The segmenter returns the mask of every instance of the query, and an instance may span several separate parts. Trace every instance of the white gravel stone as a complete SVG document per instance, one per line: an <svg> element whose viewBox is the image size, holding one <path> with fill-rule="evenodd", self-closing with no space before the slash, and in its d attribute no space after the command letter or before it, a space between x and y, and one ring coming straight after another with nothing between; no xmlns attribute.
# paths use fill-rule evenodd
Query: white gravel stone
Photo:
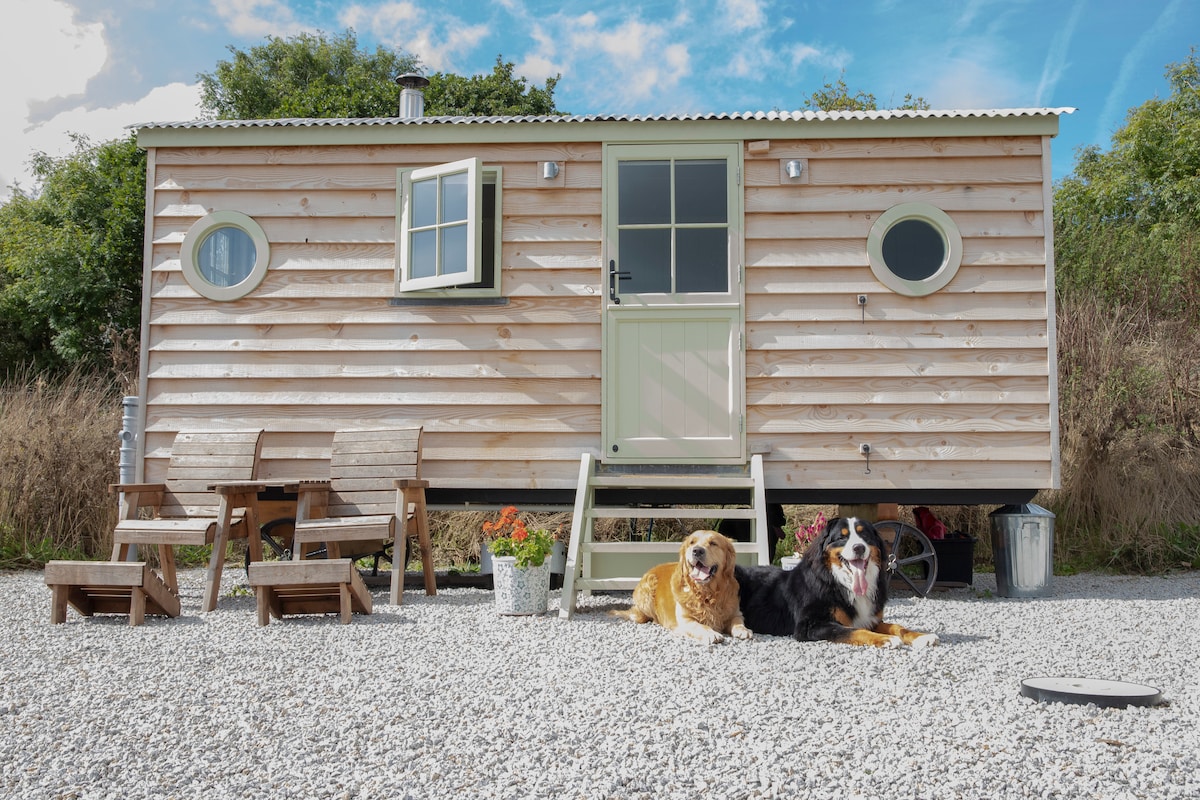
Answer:
<svg viewBox="0 0 1200 800"><path fill-rule="evenodd" d="M490 591L447 588L434 597L408 590L402 607L388 606L386 588L374 589L375 613L342 627L334 617L300 617L259 628L240 570L228 569L217 612L200 614L203 572L182 570L183 615L130 628L125 617L82 618L71 610L66 625L50 625L50 594L39 571L0 574L0 795L5 798L355 798L838 798L1192 798L1200 796L1200 640L1186 626L1200 617L1200 573L1144 578L1085 575L1055 578L1053 596L1040 599L997 598L993 575L976 574L974 588L892 599L887 618L940 636L936 648L880 650L768 637L703 646L602 613L628 602L628 595L587 597L572 623L557 619L558 591L547 616L518 618L495 615ZM1145 683L1159 688L1168 702L1155 708L1114 709L1035 702L1019 695L1020 680L1047 674Z"/></svg>

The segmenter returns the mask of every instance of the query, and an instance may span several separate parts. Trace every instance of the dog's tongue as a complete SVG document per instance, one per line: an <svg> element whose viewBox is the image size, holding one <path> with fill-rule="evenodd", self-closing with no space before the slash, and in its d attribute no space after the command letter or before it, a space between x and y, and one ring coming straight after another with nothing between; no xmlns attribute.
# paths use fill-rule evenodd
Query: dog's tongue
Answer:
<svg viewBox="0 0 1200 800"><path fill-rule="evenodd" d="M701 582L708 580L711 575L711 569L701 564L694 564L691 574L692 579Z"/></svg>
<svg viewBox="0 0 1200 800"><path fill-rule="evenodd" d="M853 575L853 583L852 590L855 595L860 597L865 596L868 592L866 569L867 564L866 560L857 560L848 562Z"/></svg>

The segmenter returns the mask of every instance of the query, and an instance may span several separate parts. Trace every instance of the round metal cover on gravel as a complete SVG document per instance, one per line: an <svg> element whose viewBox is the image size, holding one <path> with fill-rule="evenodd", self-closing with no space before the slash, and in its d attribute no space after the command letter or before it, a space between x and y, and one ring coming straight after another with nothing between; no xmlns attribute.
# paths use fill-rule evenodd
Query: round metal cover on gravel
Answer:
<svg viewBox="0 0 1200 800"><path fill-rule="evenodd" d="M1128 706L1151 706L1162 702L1162 695L1159 689L1150 686L1118 681L1072 677L1039 677L1026 679L1021 682L1021 695L1038 701L1083 704L1092 703L1103 708L1124 708Z"/></svg>

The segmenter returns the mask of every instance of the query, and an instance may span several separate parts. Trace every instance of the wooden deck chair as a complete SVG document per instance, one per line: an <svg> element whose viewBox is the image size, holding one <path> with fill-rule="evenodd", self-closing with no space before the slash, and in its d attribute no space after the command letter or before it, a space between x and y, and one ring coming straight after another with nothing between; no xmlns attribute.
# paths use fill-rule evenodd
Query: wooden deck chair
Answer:
<svg viewBox="0 0 1200 800"><path fill-rule="evenodd" d="M165 481L160 484L115 484L110 489L121 494L120 519L114 532L114 544L110 562L48 562L45 581L52 589L52 623L64 623L68 604L87 617L95 613L129 613L131 626L140 624L145 613L178 616L180 609L174 547L180 545L213 545L203 601L204 611L215 610L226 546L231 538L242 538L257 527L254 513L257 487L248 483L256 477L261 449L262 430L240 431L180 432L173 443ZM127 562L129 548L134 545L157 547L161 574L154 573L144 561ZM220 492L209 491L209 485L223 482Z"/></svg>
<svg viewBox="0 0 1200 800"><path fill-rule="evenodd" d="M279 618L288 613L342 613L342 622L349 622L346 598L357 599L359 612L370 613L370 604L361 602L364 592L355 587L361 578L343 554L366 554L378 552L386 542L392 541L391 604L400 605L402 598L407 537L414 536L420 545L426 595L436 595L425 495L428 482L419 478L421 428L370 430L347 430L335 432L331 452L329 481L300 481L291 562L250 563L247 576L258 597L259 624L268 624L270 614ZM309 569L313 561L304 559L309 550L324 544L327 559L348 564Z"/></svg>

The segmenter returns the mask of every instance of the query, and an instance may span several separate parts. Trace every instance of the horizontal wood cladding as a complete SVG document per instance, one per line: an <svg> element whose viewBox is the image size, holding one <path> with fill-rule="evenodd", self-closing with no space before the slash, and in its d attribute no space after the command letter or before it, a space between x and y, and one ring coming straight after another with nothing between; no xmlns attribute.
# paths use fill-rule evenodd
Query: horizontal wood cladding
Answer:
<svg viewBox="0 0 1200 800"><path fill-rule="evenodd" d="M573 489L582 451L599 452L604 274L603 149L599 143L158 148L152 158L147 327L144 335L145 479L161 479L176 430L221 427L263 427L263 477L325 476L332 433L343 427L423 426L423 474L436 488ZM1054 474L1051 288L1046 266L1047 182L1040 136L773 141L746 153L742 171L747 452L765 452L769 489L1025 489L1051 486ZM482 305L394 305L396 170L476 157L503 169L502 302ZM870 269L864 241L876 217L899 202L926 202L948 213L963 235L963 266L947 288L925 299L897 296L878 282ZM214 210L238 210L257 220L271 244L271 266L260 286L245 299L219 304L200 297L182 278L179 248L190 225ZM782 179L780 161L806 158L806 183L792 186ZM559 161L561 177L550 186L537 171L540 161ZM872 444L870 474L857 448L862 441Z"/></svg>
<svg viewBox="0 0 1200 800"><path fill-rule="evenodd" d="M1046 182L1041 139L1033 138L771 142L767 151L745 154L745 278L747 441L750 451L762 453L771 487L806 490L1051 487L1055 472L1055 406L1046 245ZM948 213L963 237L963 265L947 287L920 299L898 295L881 285L871 271L864 241L877 217L895 204L925 202ZM790 184L781 175L781 160L806 158L806 181ZM858 448L871 444L870 473Z"/></svg>

